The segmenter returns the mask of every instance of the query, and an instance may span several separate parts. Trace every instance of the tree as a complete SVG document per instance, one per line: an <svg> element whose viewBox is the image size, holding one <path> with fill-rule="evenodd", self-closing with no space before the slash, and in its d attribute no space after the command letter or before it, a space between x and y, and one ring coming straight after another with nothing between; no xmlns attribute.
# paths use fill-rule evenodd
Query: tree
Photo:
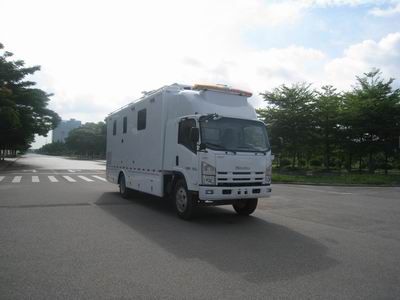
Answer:
<svg viewBox="0 0 400 300"><path fill-rule="evenodd" d="M60 120L59 116L53 111L47 108L51 94L48 94L41 90L33 87L36 83L24 79L29 75L31 75L40 70L40 66L26 67L24 61L20 60L11 60L13 54L7 51L3 51L0 56L0 149L4 155L5 149L14 151L19 150L26 150L33 141L35 133L46 137L49 130L55 128ZM0 42L0 50L5 49Z"/></svg>
<svg viewBox="0 0 400 300"><path fill-rule="evenodd" d="M312 150L312 141L314 137L315 120L313 120L313 112L315 108L315 93L310 84L302 83L297 83L290 87L283 85L270 91L261 94L270 106L265 109L258 110L258 114L262 118L269 128L271 137L271 144L274 151L278 151L281 157L285 154L291 155L293 168L296 164L296 159L299 160L300 154L307 154L308 159Z"/></svg>
<svg viewBox="0 0 400 300"><path fill-rule="evenodd" d="M364 153L368 155L368 168L370 172L374 172L376 165L374 157L377 153L383 153L385 158L385 168L386 174L389 156L393 155L400 133L400 89L393 89L392 86L394 79L392 78L386 81L380 77L381 72L377 69L364 74L364 77L357 77L357 84L352 91L345 93L344 99L345 113L344 128L352 133L347 136L353 143L358 145L360 158Z"/></svg>
<svg viewBox="0 0 400 300"><path fill-rule="evenodd" d="M342 97L332 85L328 85L321 88L322 91L317 92L317 95L315 105L315 110L316 130L318 134L318 139L321 145L324 161L324 165L326 169L330 168L332 161L332 152L335 145L339 145L339 134L340 114L342 103Z"/></svg>
<svg viewBox="0 0 400 300"><path fill-rule="evenodd" d="M98 155L105 156L106 146L106 124L103 122L96 123L87 123L80 127L72 130L66 140L66 145L69 149L77 154L84 155Z"/></svg>
<svg viewBox="0 0 400 300"><path fill-rule="evenodd" d="M50 143L43 146L39 149L37 151L38 153L50 155L66 155L68 150L65 144L66 143L60 142L52 142L54 143Z"/></svg>

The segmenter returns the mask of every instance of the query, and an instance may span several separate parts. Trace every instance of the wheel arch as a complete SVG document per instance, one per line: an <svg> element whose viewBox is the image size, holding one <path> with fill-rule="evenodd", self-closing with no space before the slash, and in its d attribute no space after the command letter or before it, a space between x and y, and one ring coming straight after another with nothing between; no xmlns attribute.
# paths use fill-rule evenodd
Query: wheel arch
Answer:
<svg viewBox="0 0 400 300"><path fill-rule="evenodd" d="M178 180L182 179L184 180L186 185L187 185L187 181L185 176L182 172L178 171L173 171L172 173L165 176L164 178L165 190L164 190L166 195L172 195L176 184Z"/></svg>
<svg viewBox="0 0 400 300"><path fill-rule="evenodd" d="M118 174L118 178L117 183L120 184L120 180L122 176L122 174L125 178L125 182L127 180L127 176L124 170L120 170Z"/></svg>

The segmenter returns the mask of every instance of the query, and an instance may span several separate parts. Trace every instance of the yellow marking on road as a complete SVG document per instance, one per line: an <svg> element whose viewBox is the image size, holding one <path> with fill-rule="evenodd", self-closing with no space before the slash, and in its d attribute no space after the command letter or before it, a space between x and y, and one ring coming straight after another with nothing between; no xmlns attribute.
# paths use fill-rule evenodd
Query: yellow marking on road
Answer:
<svg viewBox="0 0 400 300"><path fill-rule="evenodd" d="M344 192L338 192L325 190L315 189L308 188L296 187L297 188L302 190L314 192L327 193L332 194L347 195L351 195L354 193Z"/></svg>

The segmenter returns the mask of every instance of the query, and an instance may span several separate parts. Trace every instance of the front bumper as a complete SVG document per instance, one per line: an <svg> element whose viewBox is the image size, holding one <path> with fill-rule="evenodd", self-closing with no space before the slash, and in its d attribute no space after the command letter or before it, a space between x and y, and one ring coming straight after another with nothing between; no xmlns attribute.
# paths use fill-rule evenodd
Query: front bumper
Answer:
<svg viewBox="0 0 400 300"><path fill-rule="evenodd" d="M269 197L271 193L271 186L264 185L262 186L237 186L233 187L211 186L199 186L199 200L228 200L239 199L260 198Z"/></svg>

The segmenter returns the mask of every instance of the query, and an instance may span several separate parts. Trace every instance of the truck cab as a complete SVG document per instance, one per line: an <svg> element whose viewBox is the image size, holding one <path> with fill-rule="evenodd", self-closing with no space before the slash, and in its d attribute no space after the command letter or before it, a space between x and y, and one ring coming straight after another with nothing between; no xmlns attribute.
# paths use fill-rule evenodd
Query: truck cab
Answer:
<svg viewBox="0 0 400 300"><path fill-rule="evenodd" d="M184 215L189 206L198 204L205 205L215 205L232 204L239 214L251 214L257 206L257 198L270 196L271 190L271 153L266 128L263 122L251 119L246 119L224 116L215 113L213 114L185 116L180 118L178 122L176 153L174 171L184 175L186 186L174 189L175 204L179 213L179 207ZM190 200L196 202L191 204Z"/></svg>

